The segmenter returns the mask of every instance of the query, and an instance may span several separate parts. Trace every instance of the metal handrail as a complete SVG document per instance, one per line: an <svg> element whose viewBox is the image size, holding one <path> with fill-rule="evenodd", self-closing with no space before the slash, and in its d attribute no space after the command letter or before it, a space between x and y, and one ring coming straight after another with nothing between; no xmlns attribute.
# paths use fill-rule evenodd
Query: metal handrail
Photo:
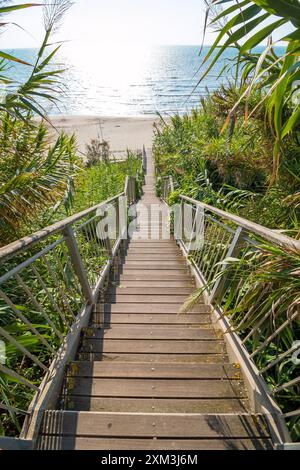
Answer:
<svg viewBox="0 0 300 470"><path fill-rule="evenodd" d="M279 247L287 256L300 254L300 241L284 234L184 195L180 195L180 204L173 209L176 213L174 225L175 237L182 248L201 284L208 300L214 307L217 320L222 326L224 333L229 333L235 337L243 356L247 359L247 367L253 367L253 376L258 377L262 382L268 398L277 411L283 420L291 417L300 416L300 409L286 413L282 413L277 403L276 398L278 393L299 385L300 377L296 376L284 383L273 381L272 386L268 385L268 375L300 350L298 341L293 328L293 323L299 320L299 312L296 308L283 318L272 320L278 305L273 305L263 316L248 326L249 316L252 312L247 312L238 320L238 324L234 324L233 319L225 315L228 300L237 307L247 293L244 289L251 273L251 267L250 260L257 256L267 255L268 251L267 243ZM171 192L171 177L163 177L162 197L167 204ZM294 338L293 344L277 345L280 334L284 331L288 332L290 338ZM272 345L275 354L267 362L263 362L264 352ZM244 268L234 264L233 259L245 259L249 272ZM261 329L268 320L274 326L266 333ZM287 439L291 439L284 424L284 433ZM251 281L248 288L251 295Z"/></svg>
<svg viewBox="0 0 300 470"><path fill-rule="evenodd" d="M44 240L52 235L54 235L79 221L83 219L87 216L96 211L102 207L107 205L126 194L123 192L109 199L83 211L78 213L52 225L14 242L4 247L0 248L0 262L4 262L11 258L11 257L21 253L25 250L33 247L35 244Z"/></svg>
<svg viewBox="0 0 300 470"><path fill-rule="evenodd" d="M25 389L33 400L28 410L18 410L7 402L0 403L0 410L15 416L22 415L29 416L25 421L20 437L27 439L31 429L31 419L34 414L48 406L61 384L64 367L74 356L82 328L88 325L91 314L99 296L107 284L109 273L116 272L119 261L119 252L122 248L127 229L128 219L128 207L137 200L136 179L140 179L143 173L138 171L136 177L126 177L124 192L22 239L0 249L0 259L3 269L0 278L0 305L3 311L7 311L9 317L15 318L21 327L19 331L7 331L4 324L0 324L0 340L13 347L13 353L8 359L7 364L0 364L0 372ZM27 374L28 364L32 364L40 373L40 387L35 377L33 381ZM27 333L27 339L33 339L39 343L39 349L32 350L23 340L23 331ZM34 312L37 325L33 325L27 316L28 312ZM115 223L110 227L106 227L110 222L110 211L115 215ZM22 357L27 357L25 370ZM42 333L46 327L48 334L44 337Z"/></svg>
<svg viewBox="0 0 300 470"><path fill-rule="evenodd" d="M219 216L224 219L228 220L241 227L247 231L255 234L270 242L274 243L279 246L290 249L299 250L300 253L300 241L288 236L282 234L274 230L265 227L261 225L241 217L222 210L201 202L189 197L182 195L180 195L181 200L185 201L207 210Z"/></svg>

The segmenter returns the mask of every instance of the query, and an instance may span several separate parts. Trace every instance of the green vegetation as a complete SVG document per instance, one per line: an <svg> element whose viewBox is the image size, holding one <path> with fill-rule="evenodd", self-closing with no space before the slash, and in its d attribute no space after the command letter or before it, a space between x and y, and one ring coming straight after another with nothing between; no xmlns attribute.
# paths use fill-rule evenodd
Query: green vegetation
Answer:
<svg viewBox="0 0 300 470"><path fill-rule="evenodd" d="M88 147L87 161L83 162L77 156L75 136L69 137L65 134L55 135L47 118L42 104L48 101L56 103L62 86L61 79L62 70L54 66L53 61L60 46L48 51L52 42L52 35L63 16L72 4L66 0L46 1L44 3L44 15L45 35L35 64L27 64L16 58L0 52L0 56L7 61L0 63L0 82L3 87L9 86L4 93L0 106L0 247L5 245L68 216L82 211L124 191L126 176L134 176L141 171L141 159L129 152L123 163L116 163L110 155L108 145L104 142L93 141ZM61 242L49 252L0 285L0 324L6 345L6 367L27 380L26 384L2 370L0 374L0 435L14 436L20 433L24 420L24 415L21 410L27 410L31 400L45 373L75 318L82 309L83 299L80 285L71 265L65 244ZM91 236L93 230L96 238L95 224L89 231L84 228L76 234L90 284L94 285L108 258L108 251L99 240L95 241ZM58 234L45 241L39 243L24 254L17 255L12 260L2 263L1 275L33 256L50 243L58 241ZM16 61L32 69L29 78L22 85L4 76L8 61ZM8 6L9 2L1 1L0 15L15 9L22 10L34 5ZM13 339L35 357L35 361L16 346L9 338ZM141 191L142 177L137 182L137 192ZM38 114L43 119L39 122L35 119Z"/></svg>
<svg viewBox="0 0 300 470"><path fill-rule="evenodd" d="M154 153L158 170L163 175L172 174L177 190L172 199L180 192L215 206L235 212L271 228L280 229L288 229L295 234L298 230L300 213L299 209L300 185L299 173L300 167L300 150L296 135L287 139L282 157L281 171L277 183L270 186L272 175L272 152L273 138L270 132L265 128L263 119L259 116L250 120L246 127L242 117L237 117L235 127L231 134L221 132L225 113L219 105L219 97L232 93L232 86L228 89L223 88L202 101L200 108L193 111L191 115L172 117L170 124L163 121L156 131L154 146ZM253 96L253 105L260 98Z"/></svg>
<svg viewBox="0 0 300 470"><path fill-rule="evenodd" d="M74 200L72 209L72 213L75 213L97 204L115 195L122 193L124 190L126 175L135 177L141 166L141 160L134 154L128 151L127 159L123 162L119 163L115 163L112 161L107 163L103 162L87 168L77 173L74 183L75 190L74 195ZM140 195L142 181L139 180L137 190Z"/></svg>
<svg viewBox="0 0 300 470"><path fill-rule="evenodd" d="M280 165L289 136L299 130L300 118L299 87L300 69L299 57L300 37L300 6L298 0L251 0L241 1L205 0L208 6L207 17L211 26L216 28L218 32L217 38L202 62L203 68L211 58L199 80L199 84L214 65L223 52L230 48L236 48L236 75L241 75L242 84L246 84L245 90L241 90L239 98L230 110L225 123L226 128L235 117L236 111L242 100L246 98L245 117L246 121L264 103L268 125L274 137L273 148L273 169L271 181L275 182L278 178ZM253 89L262 90L262 96L260 101L254 109L249 110L247 106ZM284 42L286 46L285 52L282 56L278 56L274 48L278 42ZM268 37L268 45L261 54L255 53L252 49L261 44ZM280 29L283 25L290 30L288 34L282 34ZM272 39L272 35L279 36L275 43Z"/></svg>
<svg viewBox="0 0 300 470"><path fill-rule="evenodd" d="M202 62L199 84L228 47L236 49L236 60L225 67L222 73L234 70L235 80L201 100L200 106L187 116L174 116L169 123L162 118L155 134L154 153L159 175L173 175L175 190L168 199L170 204L176 203L181 193L212 205L240 215L273 229L279 229L299 239L300 203L300 113L299 98L300 9L298 1L247 0L242 2L212 0L207 2L207 24L217 27L218 37ZM258 348L263 348L254 359L259 369L267 368L264 376L271 389L275 390L275 399L285 413L299 409L299 366L292 362L289 354L275 366L267 367L300 340L299 303L299 253L274 246L259 239L261 250L242 250L238 259L227 259L228 282L226 294L215 301L230 319L232 326L243 340L250 354ZM260 55L251 50L284 24L290 25L291 33L280 39L288 43L283 57L276 54L276 44L269 38L268 45ZM293 440L299 440L300 417L296 415L287 421ZM185 307L190 307L204 293L201 288L190 298ZM264 342L281 326L280 335L264 347ZM202 253L203 258L213 242L206 233L206 243ZM204 288L209 288L217 281L217 277ZM218 272L219 268L211 265L212 272ZM290 381L291 387L280 388ZM161 180L156 188L160 192ZM249 334L255 328L255 335Z"/></svg>

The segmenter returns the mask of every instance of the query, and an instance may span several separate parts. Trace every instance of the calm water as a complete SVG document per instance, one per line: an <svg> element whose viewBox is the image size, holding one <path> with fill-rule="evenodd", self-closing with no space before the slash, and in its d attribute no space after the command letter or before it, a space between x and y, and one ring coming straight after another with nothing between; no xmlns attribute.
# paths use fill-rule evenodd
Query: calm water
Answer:
<svg viewBox="0 0 300 470"><path fill-rule="evenodd" d="M79 52L74 48L66 47L63 54L57 56L56 61L66 69L64 80L67 89L61 96L61 102L58 108L48 106L48 112L52 114L82 115L123 116L135 116L151 114L158 112L163 113L186 112L199 103L200 97L207 93L207 89L211 91L230 78L230 72L224 77L218 79L218 74L222 69L233 57L233 52L229 52L220 59L212 71L191 96L200 74L198 71L201 60L199 56L199 46L168 46L116 48L97 49L97 45ZM37 51L34 49L18 49L10 52L33 64ZM27 66L14 65L9 72L13 77L21 81L25 79L29 71ZM208 49L204 48L203 54Z"/></svg>

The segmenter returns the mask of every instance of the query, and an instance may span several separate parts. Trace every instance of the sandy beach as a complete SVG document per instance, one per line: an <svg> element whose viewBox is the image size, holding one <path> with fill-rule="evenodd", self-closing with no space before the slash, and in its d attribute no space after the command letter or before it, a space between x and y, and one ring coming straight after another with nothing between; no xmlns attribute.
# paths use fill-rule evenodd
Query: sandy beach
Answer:
<svg viewBox="0 0 300 470"><path fill-rule="evenodd" d="M104 140L109 142L111 152L115 154L118 158L126 154L127 149L134 150L141 150L144 144L146 148L152 148L153 130L153 124L159 120L157 116L145 117L108 117L86 116L53 116L51 121L57 130L66 132L69 136L76 132L79 153L85 156L86 144L91 142L92 139L100 138L100 140Z"/></svg>

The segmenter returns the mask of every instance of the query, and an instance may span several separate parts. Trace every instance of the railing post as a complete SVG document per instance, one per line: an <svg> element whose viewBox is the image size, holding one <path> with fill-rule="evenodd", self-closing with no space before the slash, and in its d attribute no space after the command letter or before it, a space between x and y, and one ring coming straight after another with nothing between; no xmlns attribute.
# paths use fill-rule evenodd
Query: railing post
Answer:
<svg viewBox="0 0 300 470"><path fill-rule="evenodd" d="M128 175L126 176L125 185L124 192L126 197L127 197L128 200L129 198L129 177Z"/></svg>
<svg viewBox="0 0 300 470"><path fill-rule="evenodd" d="M181 208L181 225L182 237L182 241L185 248L185 207L184 202L182 199Z"/></svg>
<svg viewBox="0 0 300 470"><path fill-rule="evenodd" d="M113 252L111 242L111 240L109 236L109 228L110 227L106 226L107 230L106 231L107 235L106 240L106 245L109 256L111 259ZM107 220L108 218L108 210L106 209L104 213L103 218Z"/></svg>
<svg viewBox="0 0 300 470"><path fill-rule="evenodd" d="M147 172L147 156L145 148L145 146L143 146L143 169L146 174Z"/></svg>
<svg viewBox="0 0 300 470"><path fill-rule="evenodd" d="M136 202L137 198L136 189L136 183L137 181L135 177L132 178L133 194L133 202Z"/></svg>
<svg viewBox="0 0 300 470"><path fill-rule="evenodd" d="M169 182L170 192L174 192L174 185L173 178L170 174L169 178Z"/></svg>
<svg viewBox="0 0 300 470"><path fill-rule="evenodd" d="M131 176L130 179L130 203L132 204L134 199L133 198L133 180Z"/></svg>
<svg viewBox="0 0 300 470"><path fill-rule="evenodd" d="M76 274L79 280L80 284L82 288L83 294L88 303L93 304L94 300L91 287L89 283L87 275L79 249L75 235L71 225L63 230L63 234L70 254L70 258Z"/></svg>
<svg viewBox="0 0 300 470"><path fill-rule="evenodd" d="M120 202L119 197L116 201L115 213L116 215L116 236L117 240L119 238L121 233L120 226Z"/></svg>
<svg viewBox="0 0 300 470"><path fill-rule="evenodd" d="M212 290L210 297L210 302L212 303L223 295L225 291L226 285L226 281L228 277L228 270L227 272L228 263L226 263L222 266L221 273ZM235 233L235 235L230 246L227 254L225 259L231 257L236 257L239 253L244 243L244 239L245 233L244 229L242 227L238 227Z"/></svg>

